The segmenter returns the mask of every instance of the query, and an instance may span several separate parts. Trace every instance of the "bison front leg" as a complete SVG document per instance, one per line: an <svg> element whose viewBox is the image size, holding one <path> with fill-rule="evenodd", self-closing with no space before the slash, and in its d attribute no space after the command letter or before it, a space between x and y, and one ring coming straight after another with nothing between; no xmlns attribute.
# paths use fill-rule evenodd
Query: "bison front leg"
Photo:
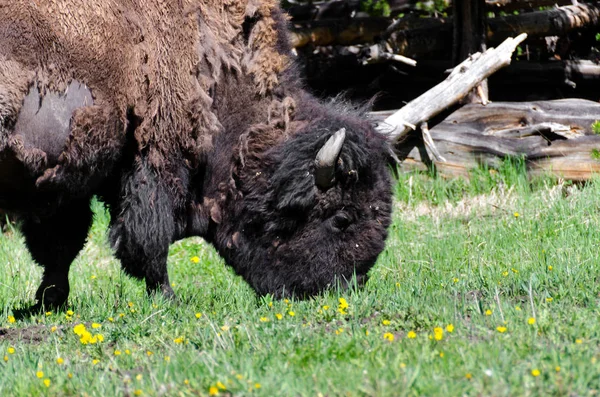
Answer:
<svg viewBox="0 0 600 397"><path fill-rule="evenodd" d="M32 309L37 310L63 307L66 303L69 293L68 271L72 262L83 247L92 221L92 214L89 204L90 199L86 198L68 204L61 207L49 217L38 218L30 217L25 219L22 229L27 246L33 258L44 270L42 281L36 293L37 304Z"/></svg>
<svg viewBox="0 0 600 397"><path fill-rule="evenodd" d="M160 292L165 297L171 299L175 296L170 284L167 269L167 259L169 246L173 238L175 227L174 222L172 201L168 190L164 183L160 183L156 174L147 164L145 159L138 158L132 172L125 176L118 205L113 210L110 237L116 256L121 261L122 267L127 274L139 279L145 279L148 293Z"/></svg>

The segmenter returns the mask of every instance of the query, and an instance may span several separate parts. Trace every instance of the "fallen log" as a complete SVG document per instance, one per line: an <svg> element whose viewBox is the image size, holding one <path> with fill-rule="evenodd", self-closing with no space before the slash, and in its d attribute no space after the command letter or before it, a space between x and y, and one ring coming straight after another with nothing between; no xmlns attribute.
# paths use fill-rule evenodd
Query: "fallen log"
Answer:
<svg viewBox="0 0 600 397"><path fill-rule="evenodd" d="M396 142L421 123L427 121L463 98L483 80L510 63L512 54L517 46L526 38L527 34L522 34L514 38L509 38L496 48L491 48L482 53L476 53L456 67L445 80L409 103L401 109L388 117L376 127L379 131L388 135L390 141Z"/></svg>
<svg viewBox="0 0 600 397"><path fill-rule="evenodd" d="M453 18L407 18L394 22L394 32L386 31L393 21L388 18L353 18L355 19L332 20L292 24L290 39L294 48L300 48L310 44L318 46L333 45L350 45L371 43L383 37L387 37L396 54L414 57L447 48L452 45ZM533 37L558 36L575 30L595 27L600 24L600 4L578 4L549 10L498 17L488 19L487 41L492 44L500 42L509 37L523 32Z"/></svg>
<svg viewBox="0 0 600 397"><path fill-rule="evenodd" d="M569 180L587 180L600 171L600 135L594 134L592 124L600 119L600 103L578 99L564 99L562 100L513 103L507 102L491 103L485 106L478 104L469 104L453 113L429 131L429 135L437 151L435 156L430 157L426 145L421 141L413 138L398 145L398 154L401 161L400 169L426 169L430 164L435 164L436 170L443 175L468 177L471 170L477 167L497 168L507 157L523 157L531 174L551 173ZM374 120L386 117L386 113L371 114Z"/></svg>

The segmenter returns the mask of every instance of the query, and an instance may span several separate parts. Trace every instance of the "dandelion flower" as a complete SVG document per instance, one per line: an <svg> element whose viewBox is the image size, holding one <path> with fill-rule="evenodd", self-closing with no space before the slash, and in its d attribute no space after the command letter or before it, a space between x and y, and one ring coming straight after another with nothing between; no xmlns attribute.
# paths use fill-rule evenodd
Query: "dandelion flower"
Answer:
<svg viewBox="0 0 600 397"><path fill-rule="evenodd" d="M44 379L44 381L43 382L46 387L49 387L51 383L50 379Z"/></svg>
<svg viewBox="0 0 600 397"><path fill-rule="evenodd" d="M339 335L344 332L344 329L343 328L339 328L335 331L336 335Z"/></svg>
<svg viewBox="0 0 600 397"><path fill-rule="evenodd" d="M59 366L60 365L64 363L64 359L60 357L59 356L56 360L56 362Z"/></svg>
<svg viewBox="0 0 600 397"><path fill-rule="evenodd" d="M390 320L386 320L388 319L384 320L383 319L382 324L385 326L390 325L391 321L390 323Z"/></svg>
<svg viewBox="0 0 600 397"><path fill-rule="evenodd" d="M472 379L472 375L471 373L467 373L466 375L465 373L465 377L467 380L471 380Z"/></svg>
<svg viewBox="0 0 600 397"><path fill-rule="evenodd" d="M184 382L185 385L189 385L189 380L187 379L185 379Z"/></svg>
<svg viewBox="0 0 600 397"><path fill-rule="evenodd" d="M149 351L146 351L147 356L152 356L153 354L153 352L148 350Z"/></svg>
<svg viewBox="0 0 600 397"><path fill-rule="evenodd" d="M117 356L121 355L121 351L119 350L115 350L113 354L115 355L113 356Z"/></svg>
<svg viewBox="0 0 600 397"><path fill-rule="evenodd" d="M324 305L322 308L324 312L325 311L329 310L330 307L328 305Z"/></svg>
<svg viewBox="0 0 600 397"><path fill-rule="evenodd" d="M281 313L276 313L275 316L278 320L282 320L283 316Z"/></svg>
<svg viewBox="0 0 600 397"><path fill-rule="evenodd" d="M553 266L551 265L548 266L548 271L552 271L553 270Z"/></svg>
<svg viewBox="0 0 600 397"><path fill-rule="evenodd" d="M97 329L101 327L101 324L97 323L92 323L92 327L93 329Z"/></svg>
<svg viewBox="0 0 600 397"><path fill-rule="evenodd" d="M10 354L14 354L15 352L15 348L13 347L9 347L7 350L8 353Z"/></svg>
<svg viewBox="0 0 600 397"><path fill-rule="evenodd" d="M170 362L170 356L165 356L164 359L165 362Z"/></svg>
<svg viewBox="0 0 600 397"><path fill-rule="evenodd" d="M515 306L515 310L517 311L521 311L522 309L521 310L520 306Z"/></svg>
<svg viewBox="0 0 600 397"><path fill-rule="evenodd" d="M485 312L486 317L487 316L491 316L492 315L492 311L491 309L487 309Z"/></svg>
<svg viewBox="0 0 600 397"><path fill-rule="evenodd" d="M454 331L454 327L453 324L449 324L446 326L446 330L448 333L452 333Z"/></svg>
<svg viewBox="0 0 600 397"><path fill-rule="evenodd" d="M439 354L440 358L443 358L444 356L444 352L440 352Z"/></svg>
<svg viewBox="0 0 600 397"><path fill-rule="evenodd" d="M226 332L227 331L231 328L227 325L223 325L221 328L221 330Z"/></svg>
<svg viewBox="0 0 600 397"><path fill-rule="evenodd" d="M8 316L8 318L7 318L9 323L15 323L15 321L16 321L14 316Z"/></svg>
<svg viewBox="0 0 600 397"><path fill-rule="evenodd" d="M126 355L130 355L131 353L132 352L128 349L126 349L125 352Z"/></svg>
<svg viewBox="0 0 600 397"><path fill-rule="evenodd" d="M136 380L141 381L143 379L143 375L142 374L138 374L137 376L136 374Z"/></svg>
<svg viewBox="0 0 600 397"><path fill-rule="evenodd" d="M459 279L455 277L454 279L453 277L453 282L456 283L460 282L459 281Z"/></svg>
<svg viewBox="0 0 600 397"><path fill-rule="evenodd" d="M546 300L547 303L549 303L553 301L553 298L551 297L547 297Z"/></svg>
<svg viewBox="0 0 600 397"><path fill-rule="evenodd" d="M134 303L130 301L129 303L128 301L128 305L131 309L134 305Z"/></svg>
<svg viewBox="0 0 600 397"><path fill-rule="evenodd" d="M215 386L210 386L209 391L209 396L214 396L218 395L219 391L217 387Z"/></svg>
<svg viewBox="0 0 600 397"><path fill-rule="evenodd" d="M517 218L521 215L517 212L513 212L515 213L513 214L515 218Z"/></svg>
<svg viewBox="0 0 600 397"><path fill-rule="evenodd" d="M255 389L259 389L261 388L261 384L259 383L255 383L254 385Z"/></svg>
<svg viewBox="0 0 600 397"><path fill-rule="evenodd" d="M137 396L141 396L143 394L142 390L138 389L137 388L134 392L134 395Z"/></svg>
<svg viewBox="0 0 600 397"><path fill-rule="evenodd" d="M537 320L533 317L530 317L528 320L528 324L530 325L534 325L536 321Z"/></svg>
<svg viewBox="0 0 600 397"><path fill-rule="evenodd" d="M93 359L92 362L93 365L95 365L99 363L101 361L98 359Z"/></svg>
<svg viewBox="0 0 600 397"><path fill-rule="evenodd" d="M538 369L534 369L531 371L531 375L535 377L538 377L541 373Z"/></svg>
<svg viewBox="0 0 600 397"><path fill-rule="evenodd" d="M435 327L434 330L434 339L438 341L442 340L443 338L443 329L440 327Z"/></svg>
<svg viewBox="0 0 600 397"><path fill-rule="evenodd" d="M226 386L221 382L219 380L216 384L216 387L221 390L226 390Z"/></svg>
<svg viewBox="0 0 600 397"><path fill-rule="evenodd" d="M293 311L289 311L288 314L289 316L294 317L295 316L295 312Z"/></svg>
<svg viewBox="0 0 600 397"><path fill-rule="evenodd" d="M49 311L45 313L45 316L50 316L53 314L51 313L53 312Z"/></svg>
<svg viewBox="0 0 600 397"><path fill-rule="evenodd" d="M202 314L202 313L199 312L195 314L195 316L197 319L201 318Z"/></svg>
<svg viewBox="0 0 600 397"><path fill-rule="evenodd" d="M508 271L504 271L502 274L502 276L507 277L509 273Z"/></svg>
<svg viewBox="0 0 600 397"><path fill-rule="evenodd" d="M196 264L200 262L200 258L198 256L194 256L190 258L191 262L195 263Z"/></svg>
<svg viewBox="0 0 600 397"><path fill-rule="evenodd" d="M57 326L52 326L51 328L51 332L55 332L57 330Z"/></svg>
<svg viewBox="0 0 600 397"><path fill-rule="evenodd" d="M555 369L556 372L560 372L561 368L560 366L556 366Z"/></svg>
<svg viewBox="0 0 600 397"><path fill-rule="evenodd" d="M507 330L507 328L503 326L499 326L495 329L500 333L505 333Z"/></svg>
<svg viewBox="0 0 600 397"><path fill-rule="evenodd" d="M383 338L391 342L394 340L394 336L393 334L388 332L383 335Z"/></svg>
<svg viewBox="0 0 600 397"><path fill-rule="evenodd" d="M417 336L415 332L411 330L407 334L407 338L411 339L415 339L416 337Z"/></svg>
<svg viewBox="0 0 600 397"><path fill-rule="evenodd" d="M339 297L339 308L340 310L344 310L348 309L349 305L345 298L341 297L340 299Z"/></svg>
<svg viewBox="0 0 600 397"><path fill-rule="evenodd" d="M583 340L581 339L576 339L575 342L577 344L582 344L583 342Z"/></svg>
<svg viewBox="0 0 600 397"><path fill-rule="evenodd" d="M42 371L37 371L36 373L36 377L41 379L42 378L44 377L44 372Z"/></svg>
<svg viewBox="0 0 600 397"><path fill-rule="evenodd" d="M8 362L9 358L8 355L4 355L3 359L4 359L5 362Z"/></svg>
<svg viewBox="0 0 600 397"><path fill-rule="evenodd" d="M262 317L258 320L261 322L269 322L269 319L266 317Z"/></svg>
<svg viewBox="0 0 600 397"><path fill-rule="evenodd" d="M175 338L174 341L176 344L182 344L184 342L184 338L183 336L181 337Z"/></svg>

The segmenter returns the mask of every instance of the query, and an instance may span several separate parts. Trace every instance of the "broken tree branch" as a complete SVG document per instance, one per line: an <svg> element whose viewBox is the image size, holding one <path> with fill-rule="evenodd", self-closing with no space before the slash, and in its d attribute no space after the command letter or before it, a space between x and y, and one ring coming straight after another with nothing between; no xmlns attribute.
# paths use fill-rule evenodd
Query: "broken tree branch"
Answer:
<svg viewBox="0 0 600 397"><path fill-rule="evenodd" d="M522 34L514 38L509 38L496 48L490 48L483 53L476 53L456 67L446 80L431 89L405 106L394 114L386 118L384 122L377 127L378 130L388 135L390 140L394 142L406 135L414 126L428 120L461 99L484 79L510 63L512 54L518 45L527 38L527 34Z"/></svg>

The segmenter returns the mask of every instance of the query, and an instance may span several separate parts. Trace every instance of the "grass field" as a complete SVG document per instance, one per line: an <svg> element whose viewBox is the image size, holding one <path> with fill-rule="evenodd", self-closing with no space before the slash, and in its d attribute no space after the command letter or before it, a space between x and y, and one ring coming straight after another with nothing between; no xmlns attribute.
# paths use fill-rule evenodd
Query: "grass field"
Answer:
<svg viewBox="0 0 600 397"><path fill-rule="evenodd" d="M172 281L180 299L177 305L146 297L144 285L122 274L106 242L107 216L101 205L95 202L96 218L87 246L72 267L69 312L53 313L13 321L13 309L31 304L41 273L29 256L17 230L10 230L0 237L0 395L168 395L355 396L452 395L591 395L600 392L600 315L599 302L600 180L581 187L546 178L528 182L519 164L506 164L499 172L477 171L469 182L444 180L420 174L401 175L395 186L395 215L387 246L364 289L356 291L332 291L309 301L279 301L256 297L250 288L227 268L214 250L199 239L182 240L170 247L169 266Z"/></svg>

